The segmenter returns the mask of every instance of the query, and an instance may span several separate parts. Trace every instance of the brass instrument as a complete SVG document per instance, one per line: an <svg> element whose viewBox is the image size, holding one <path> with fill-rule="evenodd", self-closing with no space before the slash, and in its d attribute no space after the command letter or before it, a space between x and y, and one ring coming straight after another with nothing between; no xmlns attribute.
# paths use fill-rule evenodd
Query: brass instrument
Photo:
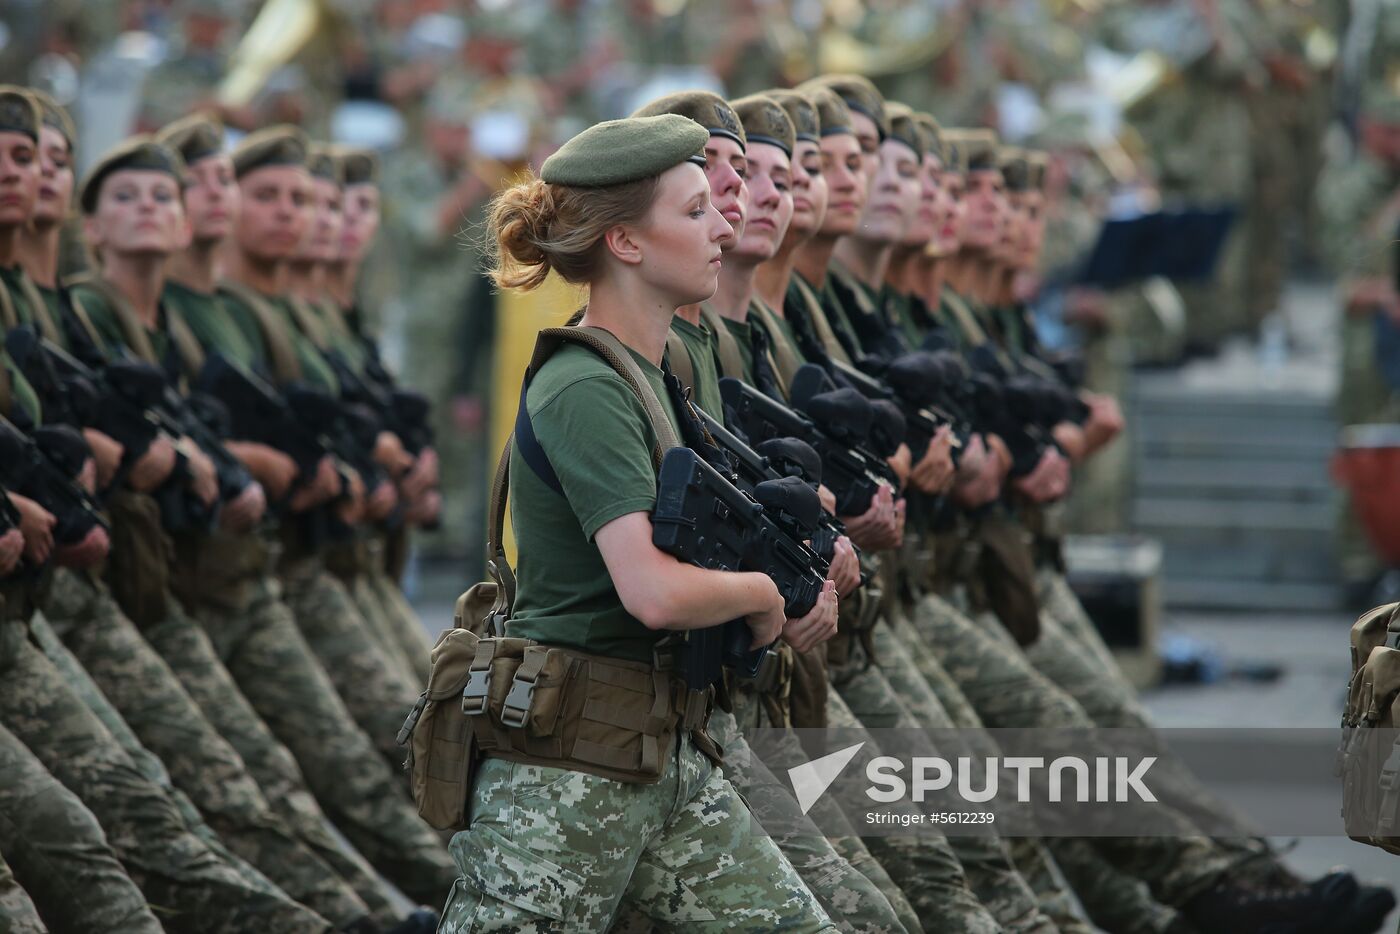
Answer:
<svg viewBox="0 0 1400 934"><path fill-rule="evenodd" d="M217 91L218 100L225 106L245 106L251 102L276 70L294 59L302 50L329 22L332 14L325 6L325 0L267 0L231 57L227 75Z"/></svg>

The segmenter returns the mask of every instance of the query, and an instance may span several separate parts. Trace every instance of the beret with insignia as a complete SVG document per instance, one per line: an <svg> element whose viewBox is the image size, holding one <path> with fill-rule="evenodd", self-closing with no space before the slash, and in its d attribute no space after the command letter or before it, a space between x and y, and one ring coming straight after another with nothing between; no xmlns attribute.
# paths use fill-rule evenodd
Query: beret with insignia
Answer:
<svg viewBox="0 0 1400 934"><path fill-rule="evenodd" d="M785 109L767 95L755 94L733 101L732 105L741 122L748 144L765 143L781 149L791 158L795 141L795 128Z"/></svg>
<svg viewBox="0 0 1400 934"><path fill-rule="evenodd" d="M794 125L795 139L819 143L821 134L821 121L816 106L810 97L806 94L788 89L773 89L762 93L781 105Z"/></svg>
<svg viewBox="0 0 1400 934"><path fill-rule="evenodd" d="M336 152L340 161L344 182L347 187L361 184L378 185L380 165L378 155L372 150L366 148L342 146L337 148Z"/></svg>
<svg viewBox="0 0 1400 934"><path fill-rule="evenodd" d="M275 166L293 166L306 167L310 142L305 133L298 128L290 125L278 125L260 130L250 134L238 143L232 154L236 178L258 169Z"/></svg>
<svg viewBox="0 0 1400 934"><path fill-rule="evenodd" d="M165 126L154 135L156 140L169 146L179 153L187 165L191 165L203 159L223 152L224 133L222 124L207 114L197 112L184 117Z"/></svg>
<svg viewBox="0 0 1400 934"><path fill-rule="evenodd" d="M79 192L79 204L84 214L92 214L96 209L102 185L113 172L128 170L154 171L168 174L183 185L186 169L184 162L175 150L147 135L139 135L127 139L110 150L96 162L82 182Z"/></svg>
<svg viewBox="0 0 1400 934"><path fill-rule="evenodd" d="M829 88L814 85L803 88L802 92L811 99L817 110L821 136L854 133L850 109L842 98Z"/></svg>
<svg viewBox="0 0 1400 934"><path fill-rule="evenodd" d="M547 159L541 167L540 178L549 184L588 188L619 185L657 176L688 160L704 166L703 148L710 135L703 126L688 117L671 113L661 113L653 116L635 117L599 123L577 134Z"/></svg>
<svg viewBox="0 0 1400 934"><path fill-rule="evenodd" d="M314 143L309 147L307 159L307 167L313 178L329 181L341 188L344 183L340 161L336 158L333 147L326 143Z"/></svg>
<svg viewBox="0 0 1400 934"><path fill-rule="evenodd" d="M925 149L927 153L934 156L941 162L946 164L948 160L941 127L933 116L925 112L915 112L914 117L915 121L922 133Z"/></svg>
<svg viewBox="0 0 1400 934"><path fill-rule="evenodd" d="M811 86L824 86L835 92L852 111L864 114L875 123L882 141L889 135L890 127L883 97L873 83L863 76L851 74L821 75L799 86L798 90L805 91Z"/></svg>
<svg viewBox="0 0 1400 934"><path fill-rule="evenodd" d="M636 117L647 117L665 114L675 114L689 118L703 127L712 135L719 135L732 139L742 147L746 145L744 131L739 119L727 101L713 93L702 89L671 94L652 101L637 109L631 116Z"/></svg>
<svg viewBox="0 0 1400 934"><path fill-rule="evenodd" d="M66 109L61 106L52 96L40 90L31 88L27 90L40 106L42 124L58 131L64 138L71 154L76 148L77 135L75 125Z"/></svg>
<svg viewBox="0 0 1400 934"><path fill-rule="evenodd" d="M898 102L887 102L886 111L890 125L888 138L904 144L921 160L925 150L923 136L915 120L914 111L905 104Z"/></svg>
<svg viewBox="0 0 1400 934"><path fill-rule="evenodd" d="M12 132L27 135L37 143L42 119L40 107L34 97L25 89L12 85L0 85L0 132Z"/></svg>

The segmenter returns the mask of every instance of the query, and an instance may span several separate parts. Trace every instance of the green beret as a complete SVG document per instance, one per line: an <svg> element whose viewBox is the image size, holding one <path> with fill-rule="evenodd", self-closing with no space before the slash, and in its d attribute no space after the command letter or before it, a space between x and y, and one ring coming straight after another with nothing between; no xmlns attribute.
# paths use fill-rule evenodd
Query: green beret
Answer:
<svg viewBox="0 0 1400 934"><path fill-rule="evenodd" d="M41 109L35 98L25 89L12 85L0 85L0 132L13 132L29 136L37 144L42 120Z"/></svg>
<svg viewBox="0 0 1400 934"><path fill-rule="evenodd" d="M307 167L311 175L315 178L332 182L338 187L343 187L344 183L341 165L335 154L331 145L326 143L314 143L309 147L307 159Z"/></svg>
<svg viewBox="0 0 1400 934"><path fill-rule="evenodd" d="M946 164L948 160L941 127L933 116L925 112L915 112L914 119L921 133L925 150L929 154L934 156L941 162Z"/></svg>
<svg viewBox="0 0 1400 934"><path fill-rule="evenodd" d="M1008 191L1023 192L1029 188L1029 166L1025 150L1015 146L1004 145L997 147L995 157L996 167L1001 170Z"/></svg>
<svg viewBox="0 0 1400 934"><path fill-rule="evenodd" d="M740 120L748 144L765 143L781 149L791 158L795 143L795 128L785 109L775 99L757 93L732 102L733 107Z"/></svg>
<svg viewBox="0 0 1400 934"><path fill-rule="evenodd" d="M257 169L274 166L307 166L309 142L305 132L291 125L281 125L263 129L250 134L242 140L233 151L232 156L236 177L240 178Z"/></svg>
<svg viewBox="0 0 1400 934"><path fill-rule="evenodd" d="M76 128L68 112L52 96L40 90L31 88L27 90L40 107L42 125L47 126L57 131L64 137L70 153L75 152L77 137Z"/></svg>
<svg viewBox="0 0 1400 934"><path fill-rule="evenodd" d="M1028 186L1029 190L1044 191L1049 158L1048 153L1040 150L1028 150L1026 154L1028 169Z"/></svg>
<svg viewBox="0 0 1400 934"><path fill-rule="evenodd" d="M998 169L997 154L999 140L994 130L981 128L967 128L946 131L945 138L956 133L962 172L970 172L992 170Z"/></svg>
<svg viewBox="0 0 1400 934"><path fill-rule="evenodd" d="M166 125L155 134L156 140L176 150L188 166L203 159L223 152L224 133L222 124L206 113L196 112Z"/></svg>
<svg viewBox="0 0 1400 934"><path fill-rule="evenodd" d="M838 95L852 111L864 114L876 124L881 142L890 134L890 124L885 109L884 98L872 82L863 76L851 74L821 75L799 86L805 92L811 85L827 87Z"/></svg>
<svg viewBox="0 0 1400 934"><path fill-rule="evenodd" d="M657 176L677 165L690 160L704 166L703 148L710 135L702 126L690 118L676 114L665 113L652 116L627 118L599 123L577 134L546 160L541 168L540 177L545 183L576 187L589 188L619 185Z"/></svg>
<svg viewBox="0 0 1400 934"><path fill-rule="evenodd" d="M379 181L380 162L378 156L373 150L357 147L340 146L335 149L341 166L345 187L364 184L369 185L377 185Z"/></svg>
<svg viewBox="0 0 1400 934"><path fill-rule="evenodd" d="M186 169L184 162L175 150L147 135L139 135L127 139L103 155L94 165L83 180L79 192L79 204L84 214L91 214L95 211L103 182L114 172L125 170L155 171L168 174L183 185Z"/></svg>
<svg viewBox="0 0 1400 934"><path fill-rule="evenodd" d="M773 89L762 93L782 106L794 126L795 140L803 140L819 144L821 133L821 121L815 104L808 95L789 89Z"/></svg>
<svg viewBox="0 0 1400 934"><path fill-rule="evenodd" d="M802 93L806 94L816 107L820 124L820 132L822 137L840 134L854 134L850 109L842 98L829 88L814 85L803 88Z"/></svg>
<svg viewBox="0 0 1400 934"><path fill-rule="evenodd" d="M743 127L733 108L722 97L703 89L672 94L654 100L635 110L631 117L647 117L665 114L673 114L687 117L699 124L711 134L730 138L744 148L746 141Z"/></svg>
<svg viewBox="0 0 1400 934"><path fill-rule="evenodd" d="M898 102L890 102L885 106L890 125L888 138L902 143L914 152L918 159L922 160L925 150L922 134L915 120L914 111L905 104Z"/></svg>

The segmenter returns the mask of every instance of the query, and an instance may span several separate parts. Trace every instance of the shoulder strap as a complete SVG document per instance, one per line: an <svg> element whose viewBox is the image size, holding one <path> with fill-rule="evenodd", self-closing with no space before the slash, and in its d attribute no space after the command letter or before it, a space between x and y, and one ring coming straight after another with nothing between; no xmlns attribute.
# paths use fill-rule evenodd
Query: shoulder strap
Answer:
<svg viewBox="0 0 1400 934"><path fill-rule="evenodd" d="M166 318L166 324L170 338L175 347L188 378L195 380L203 369L205 357L202 347L191 328L173 304L165 304L163 308Z"/></svg>
<svg viewBox="0 0 1400 934"><path fill-rule="evenodd" d="M80 286L92 289L108 304L116 318L127 346L139 359L157 365L161 363L146 332L145 327L127 301L117 290L99 276L89 272L79 274L65 281L65 285L70 288L70 298L75 308L82 308L82 302L74 287ZM86 309L81 313L86 314Z"/></svg>
<svg viewBox="0 0 1400 934"><path fill-rule="evenodd" d="M287 303L297 327L306 338L310 340L315 348L324 353L329 347L329 340L324 325L308 302L298 297L288 297Z"/></svg>
<svg viewBox="0 0 1400 934"><path fill-rule="evenodd" d="M716 335L718 360L721 371L720 375L742 379L744 374L743 359L737 340L725 324L721 316L707 304L702 304L700 311L702 322Z"/></svg>
<svg viewBox="0 0 1400 934"><path fill-rule="evenodd" d="M60 289L60 297L63 304L77 322L94 348L100 349L102 345L101 337L86 310L76 299L66 285Z"/></svg>
<svg viewBox="0 0 1400 934"><path fill-rule="evenodd" d="M493 611L493 619L504 619L513 604L515 593L515 578L504 550L503 535L509 485L509 462L513 446L519 449L522 457L547 485L562 493L553 469L534 436L525 402L529 383L542 365L565 343L580 344L600 356L628 385L642 404L658 441L653 451L654 466L658 469L664 452L680 445L677 435L660 401L635 360L616 337L604 329L593 327L546 328L539 332L533 354L523 380L515 432L506 442L495 472L488 509L488 540L489 570L498 587L497 605Z"/></svg>
<svg viewBox="0 0 1400 934"><path fill-rule="evenodd" d="M860 312L869 316L878 316L878 309L867 292L863 284L859 282L853 274L838 263L834 261L828 266L828 274L839 282L852 296Z"/></svg>
<svg viewBox="0 0 1400 934"><path fill-rule="evenodd" d="M827 318L819 298L809 285L798 275L794 272L793 280L807 307L807 311L819 340L833 360L846 365L853 365L849 355L836 336Z"/></svg>
<svg viewBox="0 0 1400 934"><path fill-rule="evenodd" d="M225 280L219 284L219 289L231 295L249 309L256 321L264 339L275 376L280 383L289 383L302 379L302 370L293 345L292 338L285 325L267 299L251 288L240 283Z"/></svg>
<svg viewBox="0 0 1400 934"><path fill-rule="evenodd" d="M988 339L985 331L977 320L975 315L960 295L950 289L945 289L943 294L944 304L956 320L957 326L970 346L980 346L987 343Z"/></svg>
<svg viewBox="0 0 1400 934"><path fill-rule="evenodd" d="M774 365L779 374L784 389L791 385L792 378L802 364L795 351L784 334L776 312L760 299L756 298L751 303L750 307L761 320L770 337L769 347Z"/></svg>
<svg viewBox="0 0 1400 934"><path fill-rule="evenodd" d="M18 279L20 289L31 310L42 336L59 347L67 347L67 342L63 337L58 324L50 315L48 306L39 290L27 273L21 267Z"/></svg>
<svg viewBox="0 0 1400 934"><path fill-rule="evenodd" d="M21 325L13 298L4 282L0 280L0 324L7 331Z"/></svg>
<svg viewBox="0 0 1400 934"><path fill-rule="evenodd" d="M3 360L0 360L0 416L8 417L11 412L12 401L11 380L9 369Z"/></svg>
<svg viewBox="0 0 1400 934"><path fill-rule="evenodd" d="M692 392L693 397L695 379L694 364L688 349L680 335L673 328L668 331L666 347L671 370L681 382L683 387Z"/></svg>

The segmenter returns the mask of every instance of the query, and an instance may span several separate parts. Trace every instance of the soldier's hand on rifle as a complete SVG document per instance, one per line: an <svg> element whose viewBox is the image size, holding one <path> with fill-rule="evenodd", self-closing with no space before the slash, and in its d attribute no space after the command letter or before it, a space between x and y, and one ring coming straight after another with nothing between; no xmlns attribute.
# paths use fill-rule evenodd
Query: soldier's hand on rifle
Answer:
<svg viewBox="0 0 1400 934"><path fill-rule="evenodd" d="M1086 445L1086 456L1093 454L1107 445L1122 432L1125 426L1125 420L1120 406L1115 398L1110 395L1084 392L1083 398L1090 411L1090 416L1084 426Z"/></svg>
<svg viewBox="0 0 1400 934"><path fill-rule="evenodd" d="M823 510L828 513L834 515L836 508L836 498L834 493L827 487L823 484L818 484L817 491L819 501Z"/></svg>
<svg viewBox="0 0 1400 934"><path fill-rule="evenodd" d="M1055 426L1052 430L1053 437L1068 458L1071 463L1080 463L1087 455L1088 451L1085 431L1079 426L1069 422L1065 422Z"/></svg>
<svg viewBox="0 0 1400 934"><path fill-rule="evenodd" d="M390 477L396 479L402 478L411 470L415 463L413 456L407 452L398 436L388 431L380 431L376 438L373 456L375 463L384 468Z"/></svg>
<svg viewBox="0 0 1400 934"><path fill-rule="evenodd" d="M955 472L952 456L952 433L950 425L942 425L932 439L924 456L911 470L911 480L916 489L927 494L935 494L943 492L951 485Z"/></svg>
<svg viewBox="0 0 1400 934"><path fill-rule="evenodd" d="M365 509L365 518L371 521L379 521L388 517L400 501L394 484L386 480L377 484L366 500Z"/></svg>
<svg viewBox="0 0 1400 934"><path fill-rule="evenodd" d="M242 462L264 490L265 497L277 503L286 496L297 476L298 470L296 463L290 456L267 445L255 442L228 441L225 446L236 458Z"/></svg>
<svg viewBox="0 0 1400 934"><path fill-rule="evenodd" d="M9 496L20 515L20 529L24 537L23 556L36 566L48 561L54 543L53 530L57 520L55 516L36 502L24 496L11 492Z"/></svg>
<svg viewBox="0 0 1400 934"><path fill-rule="evenodd" d="M347 469L346 477L345 497L336 510L338 518L347 525L353 525L362 521L365 515L366 497L366 489L364 480L357 470Z"/></svg>
<svg viewBox="0 0 1400 934"><path fill-rule="evenodd" d="M236 532L246 531L254 527L262 518L266 510L267 501L265 492L261 484L256 481L251 482L235 497L224 505L220 513L220 525L225 529Z"/></svg>
<svg viewBox="0 0 1400 934"><path fill-rule="evenodd" d="M405 521L411 524L420 526L429 525L436 521L440 515L442 507L442 496L437 490L430 490L413 500L409 505L405 513Z"/></svg>
<svg viewBox="0 0 1400 934"><path fill-rule="evenodd" d="M182 438L182 446L190 472L190 489L199 500L207 507L212 505L217 499L219 494L217 475L212 459L191 440Z"/></svg>
<svg viewBox="0 0 1400 934"><path fill-rule="evenodd" d="M289 505L294 512L309 510L325 503L337 496L341 491L340 477L333 459L328 456L323 456L317 465L316 472L311 481L303 486L293 497Z"/></svg>
<svg viewBox="0 0 1400 934"><path fill-rule="evenodd" d="M895 515L893 489L887 484L881 483L866 512L862 516L847 518L843 517L851 540L863 550L877 551L894 547L898 539L897 521Z"/></svg>
<svg viewBox="0 0 1400 934"><path fill-rule="evenodd" d="M907 486L912 467L912 453L907 444L901 442L896 452L886 460L898 479L901 490Z"/></svg>
<svg viewBox="0 0 1400 934"><path fill-rule="evenodd" d="M14 572L23 554L25 543L24 535L19 528L10 528L0 535L0 577L4 577Z"/></svg>
<svg viewBox="0 0 1400 934"><path fill-rule="evenodd" d="M68 545L56 547L53 556L54 562L61 566L79 569L89 568L97 564L109 554L111 542L108 532L102 526L93 526L80 542Z"/></svg>
<svg viewBox="0 0 1400 934"><path fill-rule="evenodd" d="M798 652L806 652L828 640L835 634L837 629L838 603L837 590L833 581L827 579L813 609L801 618L787 620L782 630L782 639Z"/></svg>
<svg viewBox="0 0 1400 934"><path fill-rule="evenodd" d="M90 428L83 428L82 433L92 452L96 468L96 483L98 489L104 489L111 483L120 464L124 451L124 446L103 432Z"/></svg>
<svg viewBox="0 0 1400 934"><path fill-rule="evenodd" d="M771 644L779 638L787 621L784 612L784 601L776 586L772 585L772 602L762 611L750 614L744 619L753 635L753 641L750 648L755 649Z"/></svg>
<svg viewBox="0 0 1400 934"><path fill-rule="evenodd" d="M859 588L861 571L858 556L850 539L844 535L837 538L833 550L833 557L828 570L828 577L834 584L838 595L851 595Z"/></svg>
<svg viewBox="0 0 1400 934"><path fill-rule="evenodd" d="M162 435L153 440L147 449L136 461L129 475L129 485L138 492L151 492L167 480L176 465L176 449L170 438Z"/></svg>

